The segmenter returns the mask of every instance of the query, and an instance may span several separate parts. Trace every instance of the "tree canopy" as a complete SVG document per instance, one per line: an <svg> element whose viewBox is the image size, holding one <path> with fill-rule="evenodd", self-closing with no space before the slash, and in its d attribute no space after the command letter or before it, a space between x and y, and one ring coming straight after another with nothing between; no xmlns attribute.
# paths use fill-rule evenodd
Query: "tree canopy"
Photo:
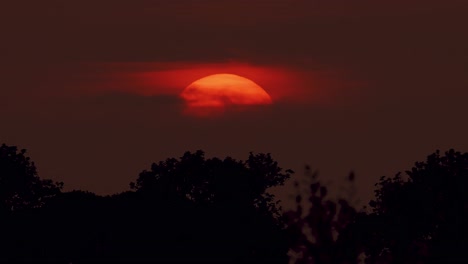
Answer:
<svg viewBox="0 0 468 264"><path fill-rule="evenodd" d="M243 161L227 157L223 159L215 158L205 158L205 153L200 150L193 153L187 151L180 159L170 158L158 163L153 163L150 170L146 170L141 173L135 183L131 183L131 188L139 192L168 197L186 198L198 204L213 204L230 205L232 210L236 205L242 206L251 205L278 216L280 212L273 195L267 192L268 188L281 185L291 176L292 170L283 170L272 158L270 154L256 154L250 153L247 160Z"/></svg>

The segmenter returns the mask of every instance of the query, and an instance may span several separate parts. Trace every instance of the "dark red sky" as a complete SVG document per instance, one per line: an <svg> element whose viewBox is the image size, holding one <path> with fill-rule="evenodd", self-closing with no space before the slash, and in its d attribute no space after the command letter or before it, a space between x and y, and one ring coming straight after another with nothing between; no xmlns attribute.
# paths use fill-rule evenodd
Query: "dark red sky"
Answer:
<svg viewBox="0 0 468 264"><path fill-rule="evenodd" d="M204 149L211 156L247 157L249 151L270 152L285 167L295 168L300 176L304 163L320 169L322 178L334 181L344 178L351 169L356 171L359 192L364 199L369 199L375 181L381 176L404 170L436 149L445 150L452 147L462 151L468 151L466 114L468 110L468 33L468 2L464 0L431 1L315 0L304 1L202 0L155 1L145 0L99 0L40 1L33 0L3 2L0 13L0 100L0 141L27 149L38 167L41 177L64 181L67 189L83 189L105 194L126 190L129 182L135 179L140 171L149 167L151 162L182 154L186 150ZM182 103L177 95L191 82L207 73L218 71L234 70L257 82L271 94L276 103L271 107L236 113L210 119L193 118L181 114Z"/></svg>

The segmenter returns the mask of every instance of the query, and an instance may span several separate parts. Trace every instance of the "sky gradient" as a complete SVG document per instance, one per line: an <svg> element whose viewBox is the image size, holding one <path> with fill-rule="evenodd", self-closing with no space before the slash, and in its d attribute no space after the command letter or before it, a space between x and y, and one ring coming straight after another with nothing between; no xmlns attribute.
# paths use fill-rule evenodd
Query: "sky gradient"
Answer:
<svg viewBox="0 0 468 264"><path fill-rule="evenodd" d="M266 1L236 0L162 1L83 0L10 1L2 5L0 24L3 39L0 43L0 142L28 149L42 177L65 182L65 190L80 189L106 194L124 191L143 169L148 169L151 163L170 157L180 157L184 151L205 150L208 157L229 155L244 160L250 152L271 152L283 167L295 169L299 177L305 163L319 170L322 178L339 184L351 169L356 172L358 193L362 201L371 198L374 183L382 176L405 170L437 149L455 148L461 151L468 151L466 114L468 110L468 37L466 33L468 2L463 0L431 1L408 0L380 1L362 0ZM216 73L238 74L253 80L271 94L274 104L211 118L197 118L183 115L184 102L178 96L186 86L199 78ZM286 188L279 193L285 198L292 189Z"/></svg>

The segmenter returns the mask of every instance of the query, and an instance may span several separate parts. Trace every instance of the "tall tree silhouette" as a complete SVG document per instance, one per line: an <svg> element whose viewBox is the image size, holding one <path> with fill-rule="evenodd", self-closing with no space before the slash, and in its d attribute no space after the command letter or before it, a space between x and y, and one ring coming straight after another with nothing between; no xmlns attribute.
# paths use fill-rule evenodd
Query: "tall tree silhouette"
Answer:
<svg viewBox="0 0 468 264"><path fill-rule="evenodd" d="M377 185L376 199L369 203L374 212L362 220L367 223L364 230L368 235L367 247L368 245L369 262L414 263L458 261L459 262L468 262L467 254L468 245L468 153L462 153L451 149L442 156L439 150L428 156L425 162L416 162L413 168L405 172L406 176L399 173L392 178L382 177Z"/></svg>

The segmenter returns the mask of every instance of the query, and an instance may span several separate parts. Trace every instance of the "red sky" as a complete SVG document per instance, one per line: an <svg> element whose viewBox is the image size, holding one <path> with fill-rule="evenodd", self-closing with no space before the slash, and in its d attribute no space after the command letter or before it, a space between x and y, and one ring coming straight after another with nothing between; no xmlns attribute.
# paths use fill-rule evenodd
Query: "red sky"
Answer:
<svg viewBox="0 0 468 264"><path fill-rule="evenodd" d="M305 162L321 171L321 178L337 182L352 169L356 171L358 191L363 200L370 198L373 184L380 176L406 169L438 148L444 150L451 147L468 152L466 114L468 110L468 37L466 33L468 2L463 0L431 1L312 0L306 1L199 0L195 1L106 0L30 1L4 2L0 11L1 53L0 68L0 141L27 149L38 167L41 177L64 181L67 189L83 189L105 194L123 191L141 170L149 168L151 162L182 154L186 150L204 149L208 156L232 156L245 159L249 151L270 152L285 167L296 169L299 176ZM180 114L183 103L177 95L191 82L205 75L223 72L238 74L254 80L270 93L275 102L271 107L210 119L196 119Z"/></svg>

